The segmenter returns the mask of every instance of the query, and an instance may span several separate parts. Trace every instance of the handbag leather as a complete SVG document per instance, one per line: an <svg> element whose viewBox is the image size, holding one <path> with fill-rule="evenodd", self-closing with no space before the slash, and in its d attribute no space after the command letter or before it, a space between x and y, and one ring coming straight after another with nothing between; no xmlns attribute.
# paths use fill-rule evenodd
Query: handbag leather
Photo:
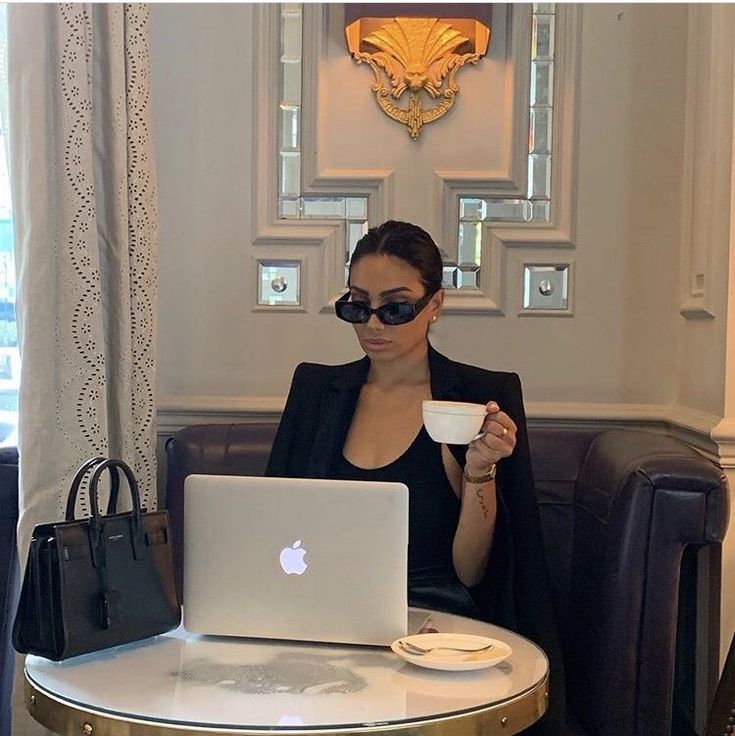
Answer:
<svg viewBox="0 0 735 736"><path fill-rule="evenodd" d="M70 488L64 521L36 526L32 535L20 598L13 629L13 645L18 652L34 654L57 661L162 634L177 627L181 619L181 609L176 590L168 515L166 511L149 512L142 508L136 479L131 469L121 460L96 457L86 462L77 472ZM90 517L78 520L74 518L76 498L85 477L89 477L88 486ZM132 500L132 511L116 513L120 472L125 476ZM98 488L100 477L110 473L110 489L107 513L102 516L99 511Z"/></svg>

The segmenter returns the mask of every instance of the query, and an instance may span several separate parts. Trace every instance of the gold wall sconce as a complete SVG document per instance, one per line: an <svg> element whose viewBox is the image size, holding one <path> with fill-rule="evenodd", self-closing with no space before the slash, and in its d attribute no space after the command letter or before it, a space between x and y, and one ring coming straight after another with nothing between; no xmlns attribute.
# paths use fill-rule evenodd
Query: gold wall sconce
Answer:
<svg viewBox="0 0 735 736"><path fill-rule="evenodd" d="M407 127L411 139L416 140L425 124L438 120L453 106L459 89L456 79L457 71L467 63L476 64L487 51L490 39L491 4L479 3L435 4L415 3L393 4L367 4L345 4L345 29L348 48L355 62L368 64L374 72L376 82L372 87L379 105L386 115ZM398 104L405 93L409 93L406 106ZM434 103L424 108L424 94Z"/></svg>

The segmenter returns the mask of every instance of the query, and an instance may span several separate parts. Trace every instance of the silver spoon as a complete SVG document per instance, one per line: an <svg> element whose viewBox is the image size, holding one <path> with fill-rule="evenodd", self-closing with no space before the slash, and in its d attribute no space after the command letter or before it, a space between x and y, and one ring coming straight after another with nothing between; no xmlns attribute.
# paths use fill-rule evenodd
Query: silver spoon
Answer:
<svg viewBox="0 0 735 736"><path fill-rule="evenodd" d="M480 652L490 650L495 646L492 643L482 647L470 648L447 646L438 646L426 648L399 639L398 644L405 652L418 656L428 654L436 650L445 650L469 653Z"/></svg>

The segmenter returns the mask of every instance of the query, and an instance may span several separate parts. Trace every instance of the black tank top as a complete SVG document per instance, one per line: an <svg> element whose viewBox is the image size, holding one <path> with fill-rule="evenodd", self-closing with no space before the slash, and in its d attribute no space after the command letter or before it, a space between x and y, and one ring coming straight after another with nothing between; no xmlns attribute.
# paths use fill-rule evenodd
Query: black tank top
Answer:
<svg viewBox="0 0 735 736"><path fill-rule="evenodd" d="M404 454L386 466L374 469L365 469L355 466L340 454L331 475L335 479L403 482L409 489L409 537L408 560L409 573L424 568L452 568L452 544L459 517L460 503L446 476L441 451L441 446L433 441L422 426L416 437Z"/></svg>

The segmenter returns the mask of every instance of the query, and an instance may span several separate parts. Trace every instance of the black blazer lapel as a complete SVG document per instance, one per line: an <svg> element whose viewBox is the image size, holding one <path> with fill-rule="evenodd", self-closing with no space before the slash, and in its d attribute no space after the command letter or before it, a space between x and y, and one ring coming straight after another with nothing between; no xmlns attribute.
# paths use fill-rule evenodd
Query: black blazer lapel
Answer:
<svg viewBox="0 0 735 736"><path fill-rule="evenodd" d="M437 351L429 344L428 357L432 398L438 400L462 400L461 379L453 361Z"/></svg>
<svg viewBox="0 0 735 736"><path fill-rule="evenodd" d="M361 360L340 367L337 374L325 389L320 411L316 421L315 434L307 470L309 477L318 478L327 478L337 453L342 451L359 396L360 390L366 379L370 360L366 357Z"/></svg>
<svg viewBox="0 0 735 736"><path fill-rule="evenodd" d="M367 377L370 361L366 356L361 360L338 367L338 372L325 389L315 427L315 437L309 459L307 470L309 477L320 478L327 477L337 454L342 450L357 403L360 391ZM462 400L461 387L461 380L453 362L429 345L428 354L432 397L441 400Z"/></svg>

